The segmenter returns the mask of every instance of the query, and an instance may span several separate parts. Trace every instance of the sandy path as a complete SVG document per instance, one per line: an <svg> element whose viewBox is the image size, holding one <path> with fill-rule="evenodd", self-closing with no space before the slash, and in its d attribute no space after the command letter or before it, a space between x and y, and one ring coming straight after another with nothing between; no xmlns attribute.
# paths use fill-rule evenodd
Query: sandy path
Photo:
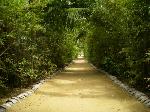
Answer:
<svg viewBox="0 0 150 112"><path fill-rule="evenodd" d="M18 103L9 109L8 108L8 112L150 112L150 109L147 108L142 104L138 102L133 98L131 97L124 91L120 88L114 84L113 84L111 80L107 78L104 74L97 71L92 68L84 59L80 58L78 60L74 60L74 63L67 68L64 72L60 73L51 80L47 80L33 95L27 98L20 103Z"/></svg>

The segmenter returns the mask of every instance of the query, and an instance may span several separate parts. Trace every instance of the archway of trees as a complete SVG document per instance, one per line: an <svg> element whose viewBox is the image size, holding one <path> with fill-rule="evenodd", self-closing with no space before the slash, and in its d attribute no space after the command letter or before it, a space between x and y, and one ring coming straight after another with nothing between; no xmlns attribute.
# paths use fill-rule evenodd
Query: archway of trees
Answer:
<svg viewBox="0 0 150 112"><path fill-rule="evenodd" d="M25 87L34 82L50 75L55 71L65 66L73 60L77 56L79 51L83 50L86 58L96 66L101 68L116 76L132 86L148 91L150 87L150 43L150 37L149 39L150 31L150 4L149 0L77 0L7 0L1 0L0 3L0 92L5 93L3 92L9 88L20 87Z"/></svg>

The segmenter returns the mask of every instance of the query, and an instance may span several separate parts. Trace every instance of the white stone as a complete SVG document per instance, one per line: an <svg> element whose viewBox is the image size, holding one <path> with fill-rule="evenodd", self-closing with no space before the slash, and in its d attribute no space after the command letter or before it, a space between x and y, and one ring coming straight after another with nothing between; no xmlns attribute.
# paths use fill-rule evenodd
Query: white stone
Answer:
<svg viewBox="0 0 150 112"><path fill-rule="evenodd" d="M130 94L134 95L136 92L137 91L132 91Z"/></svg>
<svg viewBox="0 0 150 112"><path fill-rule="evenodd" d="M16 97L12 97L11 99L16 99L14 100L20 101L20 99Z"/></svg>
<svg viewBox="0 0 150 112"><path fill-rule="evenodd" d="M126 84L124 87L125 90L128 90L129 88Z"/></svg>
<svg viewBox="0 0 150 112"><path fill-rule="evenodd" d="M34 85L33 85L32 91L33 89L34 91L38 89L40 85L38 84Z"/></svg>
<svg viewBox="0 0 150 112"><path fill-rule="evenodd" d="M119 85L119 86L123 88L125 85L123 83Z"/></svg>
<svg viewBox="0 0 150 112"><path fill-rule="evenodd" d="M13 102L8 102L5 104L13 105Z"/></svg>
<svg viewBox="0 0 150 112"><path fill-rule="evenodd" d="M122 83L121 81L117 80L114 81L114 82L119 85Z"/></svg>
<svg viewBox="0 0 150 112"><path fill-rule="evenodd" d="M148 98L149 97L143 96L142 96L138 99L142 102L145 102Z"/></svg>
<svg viewBox="0 0 150 112"><path fill-rule="evenodd" d="M16 99L10 99L5 102L12 102L14 104L18 102Z"/></svg>
<svg viewBox="0 0 150 112"><path fill-rule="evenodd" d="M27 97L28 95L29 97L29 94L25 92L25 93L22 94Z"/></svg>
<svg viewBox="0 0 150 112"><path fill-rule="evenodd" d="M146 104L150 102L150 99L148 99L143 103Z"/></svg>
<svg viewBox="0 0 150 112"><path fill-rule="evenodd" d="M44 83L45 81L46 80L41 80L40 83Z"/></svg>
<svg viewBox="0 0 150 112"><path fill-rule="evenodd" d="M24 99L26 97L22 94L21 94L17 96L17 98Z"/></svg>
<svg viewBox="0 0 150 112"><path fill-rule="evenodd" d="M139 92L136 92L135 95L136 98L138 98L142 96L143 94Z"/></svg>
<svg viewBox="0 0 150 112"><path fill-rule="evenodd" d="M114 76L110 75L110 77L112 80L116 80L117 78Z"/></svg>
<svg viewBox="0 0 150 112"><path fill-rule="evenodd" d="M0 106L2 106L2 107L6 108L11 107L12 103L6 103Z"/></svg>
<svg viewBox="0 0 150 112"><path fill-rule="evenodd" d="M40 81L39 85L43 84L41 83Z"/></svg>
<svg viewBox="0 0 150 112"><path fill-rule="evenodd" d="M29 95L30 95L34 92L32 91L27 91L26 93Z"/></svg>

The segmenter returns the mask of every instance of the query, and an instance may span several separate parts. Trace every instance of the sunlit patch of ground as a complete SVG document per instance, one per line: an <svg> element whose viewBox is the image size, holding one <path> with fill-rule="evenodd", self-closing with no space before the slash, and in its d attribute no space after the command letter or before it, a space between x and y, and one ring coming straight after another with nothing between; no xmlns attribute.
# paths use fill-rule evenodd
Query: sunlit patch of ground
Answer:
<svg viewBox="0 0 150 112"><path fill-rule="evenodd" d="M69 66L66 70L61 73L60 73L53 79L46 82L31 96L24 100L20 103L18 103L9 109L8 108L8 112L150 112L150 109L146 108L143 104L139 103L136 99L130 96L123 90L114 84L113 84L111 80L107 78L104 74L100 73L94 69L88 64L86 60L84 60L82 55L82 57L78 57L80 58L76 60L75 59L73 64Z"/></svg>
<svg viewBox="0 0 150 112"><path fill-rule="evenodd" d="M77 68L79 67L71 68L72 67L68 68L65 70L76 71L80 71L89 70L89 68Z"/></svg>
<svg viewBox="0 0 150 112"><path fill-rule="evenodd" d="M75 60L72 62L79 63L86 63L88 61L82 60Z"/></svg>
<svg viewBox="0 0 150 112"><path fill-rule="evenodd" d="M52 82L54 82L60 84L72 84L76 83L76 81L72 81L66 80L57 79Z"/></svg>

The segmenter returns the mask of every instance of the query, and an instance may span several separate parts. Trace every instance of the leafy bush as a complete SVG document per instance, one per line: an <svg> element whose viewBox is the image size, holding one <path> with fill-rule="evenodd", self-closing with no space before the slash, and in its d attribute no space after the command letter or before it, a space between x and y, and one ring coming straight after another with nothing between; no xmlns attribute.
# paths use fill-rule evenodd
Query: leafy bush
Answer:
<svg viewBox="0 0 150 112"><path fill-rule="evenodd" d="M0 75L1 73L0 80L1 78L0 84L0 88L5 88L24 87L29 85L40 79L41 79L50 75L57 70L67 65L74 58L77 53L76 50L75 38L76 32L75 34L73 28L73 24L74 18L68 15L71 13L65 8L61 7L57 7L58 3L64 7L66 2L62 1L56 2L58 0L50 1L44 0L40 2L34 1L29 1L29 2L22 0L11 0L7 1L3 0L0 3L0 34ZM70 32L71 36L68 35Z"/></svg>
<svg viewBox="0 0 150 112"><path fill-rule="evenodd" d="M148 44L150 41L149 37L150 33L149 11L150 3L150 2L146 0L142 1L138 0L114 0L116 1L110 0L103 0L99 1L96 1L96 4L92 11L90 18L91 19L88 18L90 24L89 26L93 28L93 29L87 40L88 43L85 43L87 48L86 53L88 58L91 62L97 66L102 68L126 82L132 86L133 86L140 89L147 89L148 91L148 87L149 83L148 80L150 77L150 71L149 54L150 44Z"/></svg>

